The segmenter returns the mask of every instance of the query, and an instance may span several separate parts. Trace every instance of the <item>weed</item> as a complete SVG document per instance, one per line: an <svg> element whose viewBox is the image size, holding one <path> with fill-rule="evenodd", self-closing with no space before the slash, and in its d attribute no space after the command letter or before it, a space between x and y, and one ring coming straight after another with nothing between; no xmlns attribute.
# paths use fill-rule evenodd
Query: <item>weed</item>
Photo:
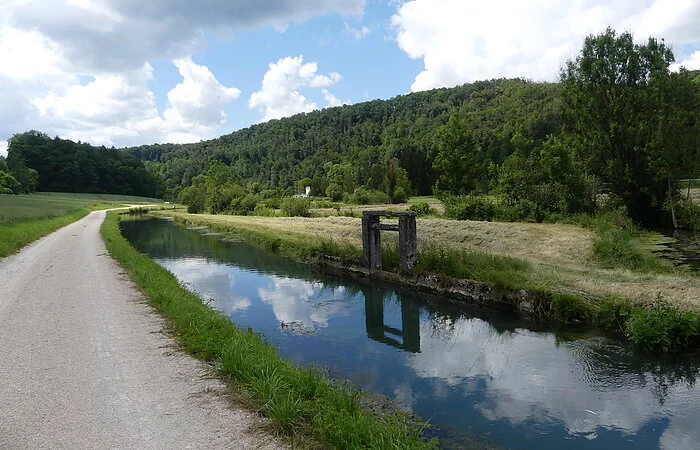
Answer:
<svg viewBox="0 0 700 450"><path fill-rule="evenodd" d="M590 317L591 308L581 296L562 293L553 293L552 298L553 314L555 319L567 323L589 321Z"/></svg>
<svg viewBox="0 0 700 450"><path fill-rule="evenodd" d="M667 353L684 349L688 347L692 340L700 338L700 320L697 314L681 311L675 308L658 296L654 303L646 308L637 308L632 311L625 327L625 331L630 340L647 351Z"/></svg>

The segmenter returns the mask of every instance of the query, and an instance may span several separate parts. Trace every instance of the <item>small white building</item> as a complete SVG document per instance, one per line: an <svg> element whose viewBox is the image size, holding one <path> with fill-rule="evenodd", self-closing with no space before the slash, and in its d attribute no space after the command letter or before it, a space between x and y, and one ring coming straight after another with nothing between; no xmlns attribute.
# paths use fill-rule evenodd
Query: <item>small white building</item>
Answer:
<svg viewBox="0 0 700 450"><path fill-rule="evenodd" d="M308 198L311 190L311 188L310 186L306 186L305 189L305 193L303 194L296 194L292 196L295 198Z"/></svg>

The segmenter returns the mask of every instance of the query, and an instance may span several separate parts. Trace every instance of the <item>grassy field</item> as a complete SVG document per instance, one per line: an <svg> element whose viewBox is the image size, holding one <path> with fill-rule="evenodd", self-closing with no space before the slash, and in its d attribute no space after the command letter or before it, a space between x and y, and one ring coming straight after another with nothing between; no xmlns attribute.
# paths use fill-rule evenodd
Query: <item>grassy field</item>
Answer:
<svg viewBox="0 0 700 450"><path fill-rule="evenodd" d="M40 237L81 218L93 210L116 207L126 204L141 204L160 203L156 200L140 197L103 194L45 193L36 193L28 195L0 195L0 257L7 256Z"/></svg>
<svg viewBox="0 0 700 450"><path fill-rule="evenodd" d="M100 205L145 204L159 203L163 201L141 197L106 194L49 193L36 193L27 195L0 195L0 224L5 223L23 221L30 219L41 219L60 216L84 208Z"/></svg>
<svg viewBox="0 0 700 450"><path fill-rule="evenodd" d="M529 263L529 269L523 272L522 287L531 288L535 287L562 293L573 293L590 298L618 297L642 304L653 302L659 295L681 308L700 311L700 277L689 271L673 268L662 262L668 269L658 273L606 267L594 258L593 251L596 235L593 230L574 225L560 224L513 223L466 221L418 218L417 223L420 252L430 249L445 249L514 258ZM218 224L236 229L254 230L294 241L312 241L331 240L338 245L361 249L360 218L334 216L310 218L288 217L263 217L208 215L192 215L176 213L180 217L197 222ZM638 250L650 258L654 258L650 251L652 235L644 235L635 242ZM389 233L387 239L394 238Z"/></svg>
<svg viewBox="0 0 700 450"><path fill-rule="evenodd" d="M274 348L252 330L240 330L223 314L210 309L200 298L183 288L174 276L146 256L134 250L118 231L118 215L109 214L101 230L109 252L126 269L130 276L141 288L153 306L167 319L170 330L189 353L211 364L221 377L228 382L234 392L253 408L262 412L270 418L276 431L291 437L294 448L356 448L391 449L432 448L432 443L424 443L418 438L415 427L400 413L378 416L364 409L359 392L336 386L329 381L322 371L312 368L301 368L278 356Z"/></svg>

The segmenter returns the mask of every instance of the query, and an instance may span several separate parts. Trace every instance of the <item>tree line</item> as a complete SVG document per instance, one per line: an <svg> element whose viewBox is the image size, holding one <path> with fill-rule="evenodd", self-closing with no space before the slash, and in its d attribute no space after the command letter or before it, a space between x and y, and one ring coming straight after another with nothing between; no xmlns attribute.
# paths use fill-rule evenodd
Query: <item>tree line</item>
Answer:
<svg viewBox="0 0 700 450"><path fill-rule="evenodd" d="M128 151L112 148L96 147L86 143L51 137L38 131L31 131L15 135L8 141L8 155L5 162L0 162L0 193L27 193L35 191L45 191L91 193L109 193L153 197L163 196L162 185L159 177L146 170L143 162Z"/></svg>

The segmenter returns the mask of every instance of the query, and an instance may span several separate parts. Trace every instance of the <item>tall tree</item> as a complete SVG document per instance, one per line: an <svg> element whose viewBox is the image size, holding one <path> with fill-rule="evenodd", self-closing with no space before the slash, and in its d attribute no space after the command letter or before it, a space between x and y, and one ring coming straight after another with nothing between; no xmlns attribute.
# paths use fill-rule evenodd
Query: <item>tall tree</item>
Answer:
<svg viewBox="0 0 700 450"><path fill-rule="evenodd" d="M662 217L662 208L668 197L667 180L661 180L656 175L658 168L655 164L660 160L668 160L665 155L669 148L658 144L657 137L665 122L659 111L666 108L669 98L666 92L669 86L669 64L675 60L672 51L661 41L651 38L644 44L635 44L631 33L626 32L619 35L609 27L603 34L586 37L580 56L568 62L560 77L564 85L563 97L566 105L564 115L568 131L577 136L586 151L590 167L610 185L612 192L624 202L630 215L641 224L658 226Z"/></svg>

